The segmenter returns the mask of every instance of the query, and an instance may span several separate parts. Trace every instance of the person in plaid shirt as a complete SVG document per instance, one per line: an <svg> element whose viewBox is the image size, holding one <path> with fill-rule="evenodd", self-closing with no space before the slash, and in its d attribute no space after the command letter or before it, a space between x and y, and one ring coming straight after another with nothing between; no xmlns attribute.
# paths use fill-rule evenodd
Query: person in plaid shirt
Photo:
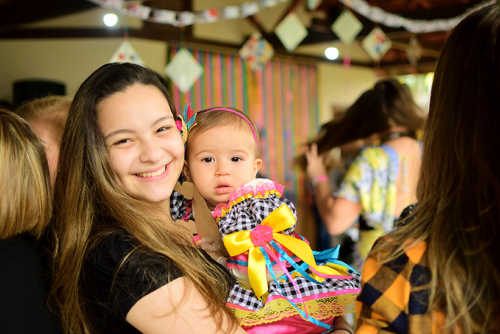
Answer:
<svg viewBox="0 0 500 334"><path fill-rule="evenodd" d="M500 245L497 240L500 230L500 163L497 146L500 121L497 98L500 86L500 11L497 4L481 8L466 18L453 30L443 50L436 70L431 94L430 111L424 134L423 160L417 194L418 206L407 210L397 229L378 240L369 254L362 271L362 289L357 302L357 333L500 333L500 317L498 305L500 298Z"/></svg>

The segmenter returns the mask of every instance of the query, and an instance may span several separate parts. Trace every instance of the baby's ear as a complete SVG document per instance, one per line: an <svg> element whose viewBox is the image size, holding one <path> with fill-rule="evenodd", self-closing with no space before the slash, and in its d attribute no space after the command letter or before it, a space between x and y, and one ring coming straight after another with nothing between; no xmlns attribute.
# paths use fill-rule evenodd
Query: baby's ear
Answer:
<svg viewBox="0 0 500 334"><path fill-rule="evenodd" d="M184 162L183 171L184 176L185 176L188 181L192 181L192 180L187 162Z"/></svg>
<svg viewBox="0 0 500 334"><path fill-rule="evenodd" d="M258 159L260 158L256 159L255 158L254 165L255 173L259 172L261 170L263 162L262 159Z"/></svg>

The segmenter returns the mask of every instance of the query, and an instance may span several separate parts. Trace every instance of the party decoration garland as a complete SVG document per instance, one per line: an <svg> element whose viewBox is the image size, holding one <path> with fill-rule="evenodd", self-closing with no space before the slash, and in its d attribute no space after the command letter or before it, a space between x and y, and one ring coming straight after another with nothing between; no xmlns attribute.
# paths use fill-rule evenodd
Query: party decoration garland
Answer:
<svg viewBox="0 0 500 334"><path fill-rule="evenodd" d="M129 16L137 17L143 20L157 23L168 24L175 26L180 27L201 23L215 22L221 19L229 19L244 18L257 13L262 9L273 7L280 3L288 2L290 0L264 0L245 2L239 5L226 6L218 9L214 8L198 11L176 11L164 9L158 9L142 5L139 1L113 0L88 0L102 7L112 9Z"/></svg>
<svg viewBox="0 0 500 334"><path fill-rule="evenodd" d="M372 21L389 27L402 27L411 32L416 33L423 33L439 31L447 31L451 29L460 22L463 18L479 8L495 3L497 1L486 1L471 8L457 17L446 19L422 20L410 19L387 12L377 7L372 6L363 0L338 0L343 4Z"/></svg>

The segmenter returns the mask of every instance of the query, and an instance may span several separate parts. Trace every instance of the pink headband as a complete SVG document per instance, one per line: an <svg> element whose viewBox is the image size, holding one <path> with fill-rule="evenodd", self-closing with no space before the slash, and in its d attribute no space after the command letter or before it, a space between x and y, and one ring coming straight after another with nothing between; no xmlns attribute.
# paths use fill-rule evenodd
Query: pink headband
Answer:
<svg viewBox="0 0 500 334"><path fill-rule="evenodd" d="M242 113L232 109L221 107L215 107L202 111L204 113L218 110L225 111L235 114L241 118L247 123L251 130L256 144L258 144L257 135L256 131L254 127L248 118ZM196 119L196 115L201 112L197 112L193 113L190 106L186 106L184 112L184 117L187 124L187 129L189 130L197 124Z"/></svg>

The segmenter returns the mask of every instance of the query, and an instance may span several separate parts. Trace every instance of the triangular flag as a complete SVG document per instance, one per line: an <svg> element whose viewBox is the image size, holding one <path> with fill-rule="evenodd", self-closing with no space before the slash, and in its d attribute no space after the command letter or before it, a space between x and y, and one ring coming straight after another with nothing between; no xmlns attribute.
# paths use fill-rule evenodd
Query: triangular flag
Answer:
<svg viewBox="0 0 500 334"><path fill-rule="evenodd" d="M129 42L126 40L124 40L112 57L109 62L127 62L134 63L139 65L144 66L143 62Z"/></svg>

